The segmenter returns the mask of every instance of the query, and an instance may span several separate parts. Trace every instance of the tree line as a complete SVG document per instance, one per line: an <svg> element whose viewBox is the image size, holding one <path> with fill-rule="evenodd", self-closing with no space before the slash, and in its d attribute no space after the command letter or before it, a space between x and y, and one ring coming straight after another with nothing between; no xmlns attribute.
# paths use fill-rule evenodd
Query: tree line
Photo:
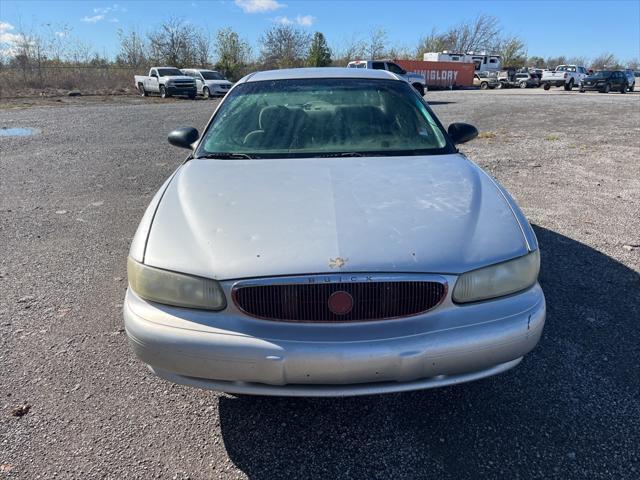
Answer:
<svg viewBox="0 0 640 480"><path fill-rule="evenodd" d="M330 47L325 35L319 31L314 34L290 24L275 24L262 33L256 48L231 27L222 28L213 33L200 29L177 17L169 18L156 27L143 34L135 30L118 30L119 49L114 59L92 50L91 46L73 37L71 29L65 26L55 28L48 24L37 33L19 29L9 55L5 54L0 63L25 68L67 64L97 66L109 65L144 69L152 65L169 65L179 67L198 67L215 68L234 81L248 72L263 69L286 68L306 66L345 66L349 60L386 58L403 59L422 59L423 52L439 52L445 50L456 52L484 51L501 55L503 59L503 66L551 68L563 63L581 64L595 69L628 67L636 69L640 67L638 60L628 61L625 65L611 53L605 53L594 58L556 56L552 57L529 56L526 45L521 38L504 34L498 18L488 15L480 15L469 21L464 21L444 31L434 29L423 37L413 46L394 45L389 40L388 33L383 27L374 27L365 35L355 35L338 46Z"/></svg>

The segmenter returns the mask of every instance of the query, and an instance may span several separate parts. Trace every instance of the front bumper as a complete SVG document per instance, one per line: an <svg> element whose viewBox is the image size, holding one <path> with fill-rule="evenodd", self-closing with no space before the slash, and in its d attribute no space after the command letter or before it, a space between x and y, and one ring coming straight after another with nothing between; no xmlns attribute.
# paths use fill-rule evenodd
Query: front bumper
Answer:
<svg viewBox="0 0 640 480"><path fill-rule="evenodd" d="M599 91L604 90L605 86L605 84L601 84L599 85L595 84L591 85L581 84L579 86L580 90L591 91Z"/></svg>
<svg viewBox="0 0 640 480"><path fill-rule="evenodd" d="M233 393L302 396L346 396L414 390L470 381L499 373L516 365L539 341L545 320L545 300L539 284L524 292L492 301L459 306L447 299L441 306L426 314L402 319L346 324L290 324L243 317L232 304L223 312L206 312L155 304L142 300L129 290L124 303L125 326L131 344L137 356L158 375L173 382Z"/></svg>
<svg viewBox="0 0 640 480"><path fill-rule="evenodd" d="M191 87L187 87L171 85L165 87L168 94L173 95L180 95L191 96L195 96L197 91L195 86Z"/></svg>

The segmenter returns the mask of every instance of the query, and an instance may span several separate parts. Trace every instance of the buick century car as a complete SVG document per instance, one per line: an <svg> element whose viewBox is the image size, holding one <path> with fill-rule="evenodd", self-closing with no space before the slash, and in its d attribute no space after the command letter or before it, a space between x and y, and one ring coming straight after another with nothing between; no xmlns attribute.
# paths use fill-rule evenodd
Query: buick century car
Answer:
<svg viewBox="0 0 640 480"><path fill-rule="evenodd" d="M132 242L128 263L129 286L123 308L126 331L136 355L157 375L172 382L238 394L301 396L345 396L416 390L471 381L503 372L517 365L539 341L545 320L545 298L537 281L540 259L537 238L522 212L505 189L455 147L477 136L477 130L471 125L455 122L445 129L420 95L402 78L385 70L325 68L270 71L252 74L237 82L220 104L201 135L195 128L181 128L169 134L169 143L192 150L188 158L161 187L145 213Z"/></svg>

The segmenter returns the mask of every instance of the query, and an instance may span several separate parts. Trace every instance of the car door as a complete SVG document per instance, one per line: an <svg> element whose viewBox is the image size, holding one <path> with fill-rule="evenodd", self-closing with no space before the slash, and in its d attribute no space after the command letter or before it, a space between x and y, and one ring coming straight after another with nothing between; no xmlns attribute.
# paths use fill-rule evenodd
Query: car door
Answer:
<svg viewBox="0 0 640 480"><path fill-rule="evenodd" d="M616 72L618 71L612 73L611 89L613 90L617 90L620 88L621 84L621 79L620 72Z"/></svg>
<svg viewBox="0 0 640 480"><path fill-rule="evenodd" d="M202 75L197 71L189 71L188 75L193 78L195 79L197 91L198 94L202 94L204 85L204 81Z"/></svg>
<svg viewBox="0 0 640 480"><path fill-rule="evenodd" d="M151 69L149 76L145 81L149 84L144 86L148 91L155 92L159 92L159 79L157 69Z"/></svg>

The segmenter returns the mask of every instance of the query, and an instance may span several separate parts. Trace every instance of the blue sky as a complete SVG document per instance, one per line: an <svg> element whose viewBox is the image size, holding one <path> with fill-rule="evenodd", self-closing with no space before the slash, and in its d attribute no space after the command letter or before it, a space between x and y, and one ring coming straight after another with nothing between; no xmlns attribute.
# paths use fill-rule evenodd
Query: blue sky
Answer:
<svg viewBox="0 0 640 480"><path fill-rule="evenodd" d="M248 0L208 1L199 0L149 1L22 1L0 0L0 40L9 41L20 24L35 31L50 22L52 29L62 31L62 25L70 26L72 35L90 44L100 54L114 55L117 51L117 29L133 27L143 32L151 29L169 16L176 16L212 32L229 25L255 45L261 33L275 22L290 22L310 31L323 31L333 47L339 47L355 37L365 37L373 27L385 27L391 42L413 49L419 38L430 32L433 27L443 30L464 20L473 19L479 12L497 16L506 33L520 36L527 43L529 55L557 55L593 57L604 52L611 52L623 60L640 57L640 0L610 1L604 0L596 1L455 1L450 2L371 0L364 1Z"/></svg>

